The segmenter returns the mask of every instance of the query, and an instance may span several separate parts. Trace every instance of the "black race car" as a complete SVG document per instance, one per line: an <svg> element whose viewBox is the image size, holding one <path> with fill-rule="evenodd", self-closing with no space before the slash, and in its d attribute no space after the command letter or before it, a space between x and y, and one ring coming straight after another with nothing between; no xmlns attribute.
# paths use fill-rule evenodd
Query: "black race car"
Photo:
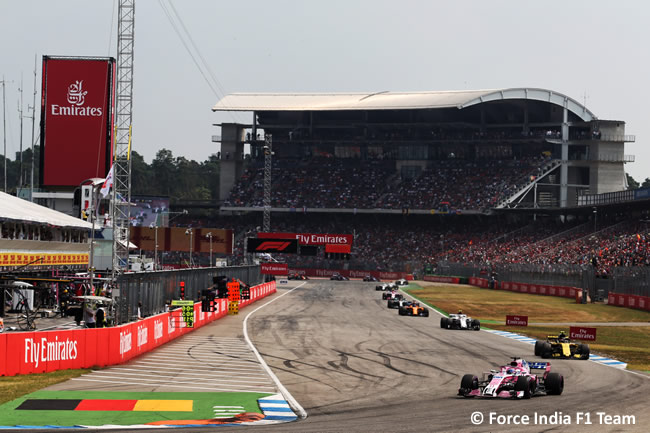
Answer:
<svg viewBox="0 0 650 433"><path fill-rule="evenodd" d="M391 309L397 309L408 306L413 302L404 298L399 298L401 299L389 299L387 303L387 307Z"/></svg>
<svg viewBox="0 0 650 433"><path fill-rule="evenodd" d="M309 278L305 275L304 275L297 273L293 273L288 276L288 280L308 280Z"/></svg>
<svg viewBox="0 0 650 433"><path fill-rule="evenodd" d="M377 278L371 275L367 275L363 277L363 281L366 282L377 282L381 281Z"/></svg>
<svg viewBox="0 0 650 433"><path fill-rule="evenodd" d="M337 273L335 274L333 274L330 278L330 280L341 281L348 281L349 279L349 278L344 276Z"/></svg>

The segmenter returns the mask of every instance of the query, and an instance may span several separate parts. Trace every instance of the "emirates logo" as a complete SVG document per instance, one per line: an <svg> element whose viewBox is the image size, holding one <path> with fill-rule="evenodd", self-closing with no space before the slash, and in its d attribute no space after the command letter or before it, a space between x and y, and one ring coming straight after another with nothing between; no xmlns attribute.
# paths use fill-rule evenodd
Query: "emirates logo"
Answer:
<svg viewBox="0 0 650 433"><path fill-rule="evenodd" d="M77 81L68 87L67 99L68 103L73 105L80 106L84 104L85 100L85 96L88 92L82 90L83 80Z"/></svg>

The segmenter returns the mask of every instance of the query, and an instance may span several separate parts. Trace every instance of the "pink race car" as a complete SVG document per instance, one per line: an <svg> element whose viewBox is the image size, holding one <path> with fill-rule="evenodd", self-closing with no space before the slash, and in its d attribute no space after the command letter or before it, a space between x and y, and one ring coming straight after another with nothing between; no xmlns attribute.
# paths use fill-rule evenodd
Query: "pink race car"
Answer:
<svg viewBox="0 0 650 433"><path fill-rule="evenodd" d="M483 373L483 377L480 381L477 376L470 374L463 375L458 393L459 396L468 397L486 397L519 398L527 399L532 396L543 395L561 395L564 387L564 377L558 373L552 373L550 363L546 362L529 363L521 358L514 357L508 365L501 366L499 370L492 370L488 373ZM543 372L536 373L532 370L542 370Z"/></svg>

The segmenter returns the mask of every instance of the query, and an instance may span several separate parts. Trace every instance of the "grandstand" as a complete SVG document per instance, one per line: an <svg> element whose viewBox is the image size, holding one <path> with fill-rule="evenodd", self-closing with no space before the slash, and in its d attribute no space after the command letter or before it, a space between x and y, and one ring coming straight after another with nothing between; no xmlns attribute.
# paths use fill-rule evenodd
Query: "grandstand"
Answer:
<svg viewBox="0 0 650 433"><path fill-rule="evenodd" d="M265 179L264 133L272 136L271 200L272 232L355 233L352 254L345 260L321 252L316 256L279 256L293 268L307 268L324 277L323 269L392 272L437 272L474 275L498 268L500 272L526 269L528 279L535 271L572 278L571 284L578 284L586 265L593 277L607 278L619 266L648 266L648 191L628 191L624 166L635 158L625 154L625 143L636 139L626 134L624 121L600 119L585 106L566 95L546 89L514 88L470 91L303 94L228 94L212 110L252 112L251 124L221 123L221 135L212 139L221 143L220 218L237 215L237 219L226 224L236 232L234 260L246 261L245 236L259 231ZM251 155L243 154L248 145Z"/></svg>
<svg viewBox="0 0 650 433"><path fill-rule="evenodd" d="M271 134L273 141L272 206L274 213L306 208L316 211L343 212L366 209L375 213L408 210L412 213L424 213L448 208L465 213L484 213L503 208L566 208L576 206L580 196L609 193L626 189L624 163L634 159L624 153L624 144L635 139L626 135L624 121L601 120L574 99L551 90L518 88L493 90L399 93L389 92L342 94L230 94L215 104L214 111L253 111L252 124L222 124L221 137L221 181L220 198L223 211L260 211L263 179L263 141L258 130ZM250 144L251 158L244 158L244 144Z"/></svg>

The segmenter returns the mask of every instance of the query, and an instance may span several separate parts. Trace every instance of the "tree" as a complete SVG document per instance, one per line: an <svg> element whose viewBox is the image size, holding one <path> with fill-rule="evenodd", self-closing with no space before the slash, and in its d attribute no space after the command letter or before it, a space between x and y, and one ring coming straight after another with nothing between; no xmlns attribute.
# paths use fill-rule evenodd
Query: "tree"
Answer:
<svg viewBox="0 0 650 433"><path fill-rule="evenodd" d="M650 187L650 178L646 178L644 182L641 185L641 187L645 188Z"/></svg>
<svg viewBox="0 0 650 433"><path fill-rule="evenodd" d="M632 176L627 173L626 172L626 177L629 189L635 189L639 188L639 184Z"/></svg>

